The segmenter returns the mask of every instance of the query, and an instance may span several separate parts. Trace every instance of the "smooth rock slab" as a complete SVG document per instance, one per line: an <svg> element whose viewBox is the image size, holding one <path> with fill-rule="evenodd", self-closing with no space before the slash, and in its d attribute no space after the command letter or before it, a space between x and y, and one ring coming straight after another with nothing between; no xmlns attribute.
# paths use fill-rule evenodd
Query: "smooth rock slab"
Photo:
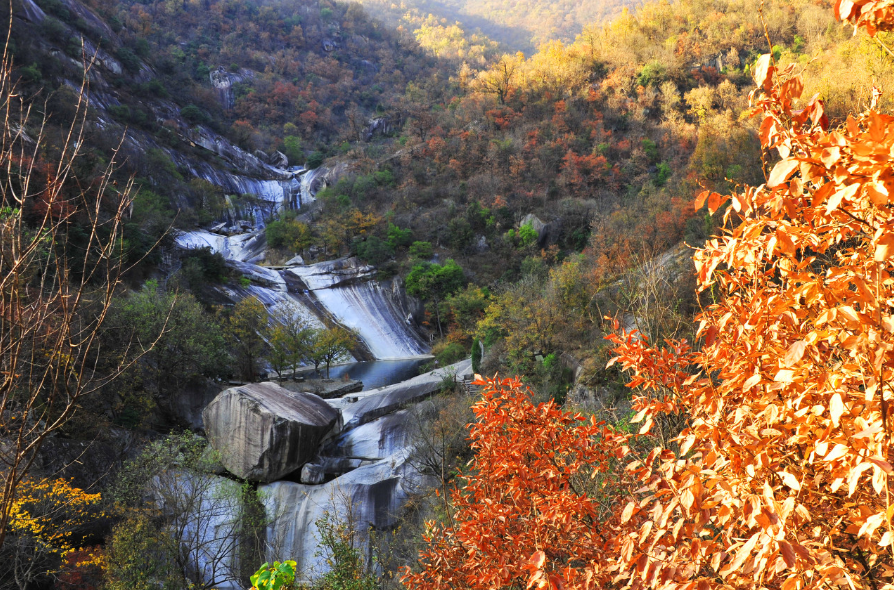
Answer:
<svg viewBox="0 0 894 590"><path fill-rule="evenodd" d="M222 392L203 411L205 429L211 446L220 453L222 463L227 470L240 478L262 482L271 482L297 470L314 458L321 442L335 429L341 426L341 413L316 395L305 393L294 393L270 382L233 387Z"/></svg>
<svg viewBox="0 0 894 590"><path fill-rule="evenodd" d="M258 492L270 523L267 529L267 561L293 559L297 562L297 580L309 580L329 570L320 540L317 523L327 515L335 521L352 526L362 555L366 556L370 529L379 530L398 525L401 510L412 494L419 490L420 477L406 462L405 453L361 467L323 485L310 485L281 481L259 487Z"/></svg>
<svg viewBox="0 0 894 590"><path fill-rule="evenodd" d="M413 403L419 402L439 392L444 379L468 379L472 377L471 359L468 359L418 376L400 383L354 394L338 399L328 400L331 405L342 410L346 430L358 427L387 414L394 412Z"/></svg>

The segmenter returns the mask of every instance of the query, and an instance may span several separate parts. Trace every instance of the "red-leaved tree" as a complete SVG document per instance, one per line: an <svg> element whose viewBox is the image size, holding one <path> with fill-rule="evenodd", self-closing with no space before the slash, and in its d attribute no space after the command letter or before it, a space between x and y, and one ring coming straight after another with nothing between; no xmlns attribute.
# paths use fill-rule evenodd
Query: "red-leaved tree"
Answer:
<svg viewBox="0 0 894 590"><path fill-rule="evenodd" d="M599 524L599 498L587 494L592 477L600 480L615 460L613 456L619 437L603 425L560 410L554 402L533 404L529 393L518 380L493 380L486 381L482 400L473 406L476 421L471 428L472 447L476 454L465 473L465 485L453 491L452 511L445 526L432 526L425 537L428 547L422 554L423 571L407 574L402 581L410 589L449 588L495 588L524 586L528 573L525 565L534 548L543 548L552 561L563 564L586 563L602 558Z"/></svg>

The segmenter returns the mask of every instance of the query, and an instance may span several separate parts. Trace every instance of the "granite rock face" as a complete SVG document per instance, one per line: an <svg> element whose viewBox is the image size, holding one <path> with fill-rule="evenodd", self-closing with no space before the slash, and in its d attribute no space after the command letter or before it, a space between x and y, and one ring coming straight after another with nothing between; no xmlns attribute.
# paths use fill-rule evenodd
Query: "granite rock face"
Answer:
<svg viewBox="0 0 894 590"><path fill-rule="evenodd" d="M294 393L270 382L230 388L220 393L203 412L204 425L210 444L221 454L221 462L228 471L241 478L261 482L275 481L297 470L314 458L322 441L341 426L341 413L314 394Z"/></svg>
<svg viewBox="0 0 894 590"><path fill-rule="evenodd" d="M370 530L381 530L397 525L402 506L418 488L421 479L406 462L408 453L404 452L385 460L363 466L322 485L311 485L282 481L259 487L259 493L270 521L267 531L268 560L287 556L297 562L297 580L309 580L329 570L325 557L321 552L318 524L323 517L333 517L340 521L353 523L355 539L364 554L368 544Z"/></svg>
<svg viewBox="0 0 894 590"><path fill-rule="evenodd" d="M414 448L412 430L418 427L419 416L413 408L437 393L444 379L468 379L472 373L470 360L465 360L400 383L327 401L343 411L345 424L342 431L322 444L319 455L302 469L300 482L278 481L258 488L269 522L266 538L268 561L285 558L297 561L298 579L307 581L327 571L328 567L321 544L318 523L323 517L354 526L355 542L366 560L368 556L370 530L385 530L398 524L403 509L410 498L434 485L433 479L421 474L410 459Z"/></svg>
<svg viewBox="0 0 894 590"><path fill-rule="evenodd" d="M445 379L469 379L472 375L471 360L467 359L446 367L429 372L400 383L373 390L361 392L355 395L328 401L332 406L340 409L344 417L345 430L352 429L425 399L437 393Z"/></svg>

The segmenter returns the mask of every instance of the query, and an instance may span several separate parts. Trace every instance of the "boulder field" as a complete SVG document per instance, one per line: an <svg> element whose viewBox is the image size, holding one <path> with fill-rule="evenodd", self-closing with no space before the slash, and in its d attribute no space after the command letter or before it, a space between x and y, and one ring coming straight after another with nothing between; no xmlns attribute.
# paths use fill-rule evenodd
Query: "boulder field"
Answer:
<svg viewBox="0 0 894 590"><path fill-rule="evenodd" d="M381 530L395 525L406 502L429 485L427 479L418 473L409 459L413 451L413 407L438 393L446 380L462 380L472 378L471 361L467 360L389 386L324 400L311 393L293 393L274 383L245 385L224 390L203 412L209 442L220 454L224 467L238 477L262 483L257 489L269 522L266 533L267 560L295 559L302 580L322 573L327 567L321 553L316 523L326 515L351 523L361 544L367 542L370 530Z"/></svg>

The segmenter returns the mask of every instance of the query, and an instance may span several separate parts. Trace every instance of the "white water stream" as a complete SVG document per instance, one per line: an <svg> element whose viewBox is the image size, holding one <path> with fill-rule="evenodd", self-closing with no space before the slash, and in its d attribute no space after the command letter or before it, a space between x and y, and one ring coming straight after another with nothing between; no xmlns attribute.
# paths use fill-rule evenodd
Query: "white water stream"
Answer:
<svg viewBox="0 0 894 590"><path fill-rule="evenodd" d="M218 226L217 231L199 230L179 233L175 242L182 249L207 248L220 254L245 277L253 281L248 293L257 297L274 313L290 308L313 326L321 327L328 319L356 331L374 358L378 360L404 359L428 354L428 347L415 330L411 319L380 284L374 280L375 268L355 263L353 259L322 262L317 264L270 268L259 265L265 258L266 243L263 230L255 223L252 231L228 235L220 232L234 229ZM322 180L322 168L303 172L298 183L298 205L307 205L315 200L314 195ZM281 208L294 206L285 190L281 190L278 197L272 193L257 195ZM278 185L279 181L267 181Z"/></svg>

